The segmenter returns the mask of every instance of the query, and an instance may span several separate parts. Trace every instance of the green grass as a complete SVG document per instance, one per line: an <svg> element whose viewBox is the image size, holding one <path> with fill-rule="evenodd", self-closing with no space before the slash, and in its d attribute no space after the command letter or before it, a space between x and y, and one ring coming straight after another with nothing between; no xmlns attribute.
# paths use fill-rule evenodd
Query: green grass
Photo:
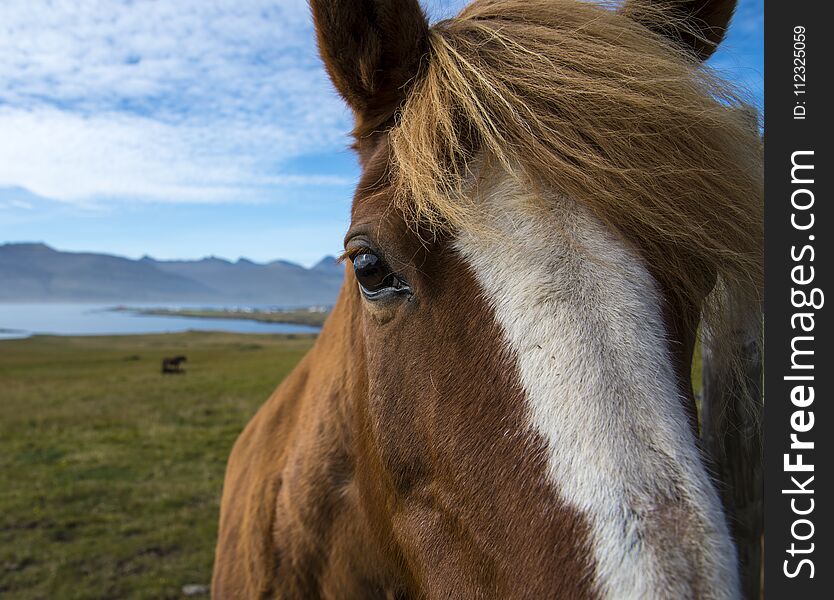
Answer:
<svg viewBox="0 0 834 600"><path fill-rule="evenodd" d="M249 335L193 332L178 334L112 337L42 337L0 342L0 596L24 600L38 598L181 598L183 584L209 584L223 472L230 448L245 423L312 344L313 336ZM187 354L187 375L161 376L161 358L177 354Z"/></svg>

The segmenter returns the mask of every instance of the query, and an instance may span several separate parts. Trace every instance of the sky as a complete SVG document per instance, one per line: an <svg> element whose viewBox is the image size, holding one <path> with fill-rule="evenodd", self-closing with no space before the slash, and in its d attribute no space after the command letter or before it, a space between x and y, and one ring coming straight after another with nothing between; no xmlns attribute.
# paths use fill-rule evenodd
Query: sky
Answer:
<svg viewBox="0 0 834 600"><path fill-rule="evenodd" d="M318 56L306 0L3 0L0 4L0 242L40 241L62 250L103 252L137 258L146 254L163 259L215 256L265 261L282 258L310 266L325 255L339 254L348 223L350 202L360 168L348 147L351 116L329 84ZM741 0L727 38L709 64L726 78L745 88L758 107L763 109L763 0ZM423 3L432 20L450 16L466 4L466 0L435 0Z"/></svg>

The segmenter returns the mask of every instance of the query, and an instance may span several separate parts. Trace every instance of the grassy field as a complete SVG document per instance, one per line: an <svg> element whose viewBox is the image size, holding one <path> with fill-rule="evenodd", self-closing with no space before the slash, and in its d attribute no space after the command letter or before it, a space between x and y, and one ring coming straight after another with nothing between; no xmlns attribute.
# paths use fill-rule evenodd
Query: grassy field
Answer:
<svg viewBox="0 0 834 600"><path fill-rule="evenodd" d="M220 490L226 459L234 439L251 415L312 344L313 336L246 335L192 332L182 334L112 337L42 337L0 342L0 597L13 599L150 598L182 598L185 584L209 584ZM177 354L187 354L187 375L161 376L160 359Z"/></svg>

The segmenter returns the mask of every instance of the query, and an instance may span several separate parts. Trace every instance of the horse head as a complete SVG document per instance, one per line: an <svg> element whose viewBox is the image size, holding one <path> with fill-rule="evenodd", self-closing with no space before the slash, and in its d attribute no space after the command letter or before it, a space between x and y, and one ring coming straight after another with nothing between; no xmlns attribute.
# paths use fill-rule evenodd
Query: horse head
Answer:
<svg viewBox="0 0 834 600"><path fill-rule="evenodd" d="M355 115L354 143L362 166L345 243L346 277L339 299L312 352L249 425L236 446L227 476L214 588L286 597L544 598L733 598L739 595L736 555L721 506L698 446L696 413L689 372L699 319L710 316L716 339L729 326L722 315L753 319L760 284L761 190L757 134L732 91L701 66L724 36L735 1L628 2L617 10L569 0L477 0L455 18L430 25L416 0L311 1L321 54L332 81Z"/></svg>

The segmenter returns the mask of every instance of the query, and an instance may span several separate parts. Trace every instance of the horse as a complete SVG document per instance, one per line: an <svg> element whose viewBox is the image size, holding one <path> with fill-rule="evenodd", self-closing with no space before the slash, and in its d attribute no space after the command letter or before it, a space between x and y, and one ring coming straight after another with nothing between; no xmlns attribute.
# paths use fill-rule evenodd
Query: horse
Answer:
<svg viewBox="0 0 834 600"><path fill-rule="evenodd" d="M161 368L162 374L182 374L186 372L182 367L182 363L187 362L187 357L183 355L178 355L174 357L166 357L162 359Z"/></svg>
<svg viewBox="0 0 834 600"><path fill-rule="evenodd" d="M619 7L572 0L475 0L456 17L430 24L417 0L311 0L319 52L333 84L354 114L353 143L361 168L344 245L345 279L335 305L312 348L245 427L230 453L223 489L212 586L214 598L354 599L740 598L737 552L699 438L690 367L698 335L717 348L739 327L755 327L760 318L762 233L761 145L742 97L702 64L724 38L735 0L629 0Z"/></svg>

